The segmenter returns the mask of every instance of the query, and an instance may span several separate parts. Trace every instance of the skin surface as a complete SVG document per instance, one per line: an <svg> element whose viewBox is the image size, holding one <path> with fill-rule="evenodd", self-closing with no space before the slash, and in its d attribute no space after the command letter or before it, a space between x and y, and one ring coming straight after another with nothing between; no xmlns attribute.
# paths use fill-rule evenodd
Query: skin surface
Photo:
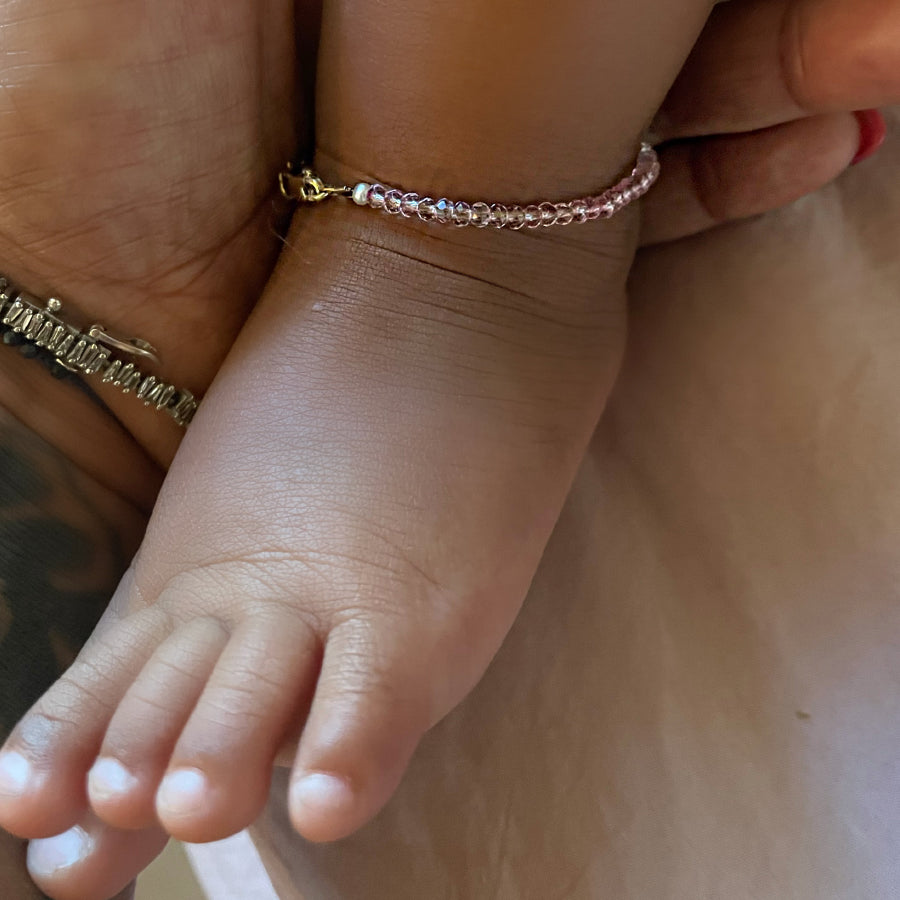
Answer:
<svg viewBox="0 0 900 900"><path fill-rule="evenodd" d="M267 817L254 832L283 900L416 900L421 897L598 900L791 897L795 900L878 900L893 895L900 880L896 763L900 727L897 655L900 497L894 488L900 438L896 415L900 321L896 300L900 214L898 114L893 114L890 141L878 156L820 194L776 215L642 254L632 278L633 319L625 366L519 620L484 680L466 703L427 737L396 799L368 829L332 848L300 844L292 834L283 801L284 779L276 783Z"/></svg>
<svg viewBox="0 0 900 900"><path fill-rule="evenodd" d="M139 555L90 646L11 734L0 772L31 767L18 788L7 778L0 822L25 838L46 838L76 824L87 808L116 828L145 828L159 820L171 835L189 841L215 841L249 825L263 809L275 756L299 737L291 791L295 828L312 841L339 840L368 821L392 795L422 734L461 701L482 675L518 611L618 368L625 332L625 282L639 230L634 209L598 229L571 229L551 238L530 233L430 231L334 204L297 217L280 265L186 438L163 489ZM368 173L388 183L427 183L452 196L572 195L618 179L706 20L708 0L671 4L609 0L605 12L574 2L563 19L542 4L466 2L409 16L406 3L370 4L333 0L324 9L317 125L318 161L344 180ZM494 67L482 51L502 38L523 49L552 24L559 34L549 75L529 94L527 70L515 65L481 92ZM531 126L537 117L559 138L549 142ZM384 53L365 53L368 39L381 35ZM648 33L641 25L652 12L661 29ZM416 129L417 146L394 138ZM467 78L446 78L451 61ZM448 41L432 47L426 37L438 32ZM525 160L541 175L526 182ZM585 116L587 108L605 108L603 118ZM472 141L478 123L492 125Z"/></svg>
<svg viewBox="0 0 900 900"><path fill-rule="evenodd" d="M286 210L273 203L274 178L305 130L297 108L293 4L284 0L250 0L224 5L180 0L103 2L99 0L2 0L0 50L0 271L38 296L60 296L71 322L84 326L98 320L119 337L142 337L161 350L164 377L202 396L266 281L280 246L276 230ZM0 403L104 484L149 509L182 433L175 425L110 387L97 389L121 423L119 427L85 398L73 398L67 387L22 371L21 361L8 353L0 355ZM300 60L312 59L299 31ZM314 4L299 4L301 18Z"/></svg>

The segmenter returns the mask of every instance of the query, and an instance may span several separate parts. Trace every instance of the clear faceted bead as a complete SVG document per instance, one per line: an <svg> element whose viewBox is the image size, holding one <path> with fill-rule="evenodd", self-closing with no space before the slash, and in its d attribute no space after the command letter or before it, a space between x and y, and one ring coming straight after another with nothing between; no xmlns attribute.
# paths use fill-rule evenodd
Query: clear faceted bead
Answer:
<svg viewBox="0 0 900 900"><path fill-rule="evenodd" d="M504 228L509 220L509 210L504 204L493 204L490 208L491 215L490 224L497 228Z"/></svg>
<svg viewBox="0 0 900 900"><path fill-rule="evenodd" d="M472 207L464 201L460 201L455 204L453 211L453 223L459 227L464 227L472 224L473 214Z"/></svg>
<svg viewBox="0 0 900 900"><path fill-rule="evenodd" d="M424 222L429 222L433 220L436 214L435 207L435 202L431 197L427 197L420 200L418 204L417 214L420 220Z"/></svg>
<svg viewBox="0 0 900 900"><path fill-rule="evenodd" d="M606 219L611 218L617 211L616 204L612 201L609 200L604 202L600 209L599 217Z"/></svg>
<svg viewBox="0 0 900 900"><path fill-rule="evenodd" d="M525 210L518 206L513 206L508 209L507 217L508 227L513 230L521 230L526 224L526 217Z"/></svg>
<svg viewBox="0 0 900 900"><path fill-rule="evenodd" d="M542 214L540 208L536 205L530 205L525 208L525 221L528 228L539 228L542 224Z"/></svg>
<svg viewBox="0 0 900 900"><path fill-rule="evenodd" d="M484 228L491 224L491 206L483 202L479 202L472 205L472 215L471 224L478 228Z"/></svg>
<svg viewBox="0 0 900 900"><path fill-rule="evenodd" d="M418 215L419 195L415 193L407 193L402 198L400 205L400 212L404 217L408 218Z"/></svg>
<svg viewBox="0 0 900 900"><path fill-rule="evenodd" d="M383 209L385 205L385 198L387 190L382 184L374 184L369 189L367 197L367 201L369 206L376 209Z"/></svg>
<svg viewBox="0 0 900 900"><path fill-rule="evenodd" d="M588 219L588 203L584 200L577 200L569 204L573 217L573 220L577 223L585 223Z"/></svg>
<svg viewBox="0 0 900 900"><path fill-rule="evenodd" d="M545 227L549 227L557 223L557 209L552 203L546 202L540 205L539 208L541 215L541 224Z"/></svg>
<svg viewBox="0 0 900 900"><path fill-rule="evenodd" d="M385 209L392 214L399 214L402 201L404 196L402 192L393 188L387 192L385 196Z"/></svg>
<svg viewBox="0 0 900 900"><path fill-rule="evenodd" d="M435 203L435 219L444 224L450 224L453 220L453 213L454 209L452 201L442 198Z"/></svg>
<svg viewBox="0 0 900 900"><path fill-rule="evenodd" d="M571 224L575 218L571 206L567 203L561 203L556 206L557 218L557 224L563 226Z"/></svg>

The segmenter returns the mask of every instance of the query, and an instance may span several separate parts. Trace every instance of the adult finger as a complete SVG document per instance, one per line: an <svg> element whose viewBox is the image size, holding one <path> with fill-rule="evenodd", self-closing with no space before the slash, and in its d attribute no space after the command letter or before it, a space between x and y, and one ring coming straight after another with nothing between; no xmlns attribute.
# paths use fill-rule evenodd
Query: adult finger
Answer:
<svg viewBox="0 0 900 900"><path fill-rule="evenodd" d="M842 173L858 154L860 146L860 130L857 117L849 112L805 118L753 133L715 137L677 143L662 151L662 177L643 202L642 245L646 246L695 234L728 221L746 218L779 208L821 188Z"/></svg>
<svg viewBox="0 0 900 900"><path fill-rule="evenodd" d="M735 0L716 7L694 51L667 98L654 127L660 140L756 130L814 114L884 106L900 101L900 4L895 0Z"/></svg>

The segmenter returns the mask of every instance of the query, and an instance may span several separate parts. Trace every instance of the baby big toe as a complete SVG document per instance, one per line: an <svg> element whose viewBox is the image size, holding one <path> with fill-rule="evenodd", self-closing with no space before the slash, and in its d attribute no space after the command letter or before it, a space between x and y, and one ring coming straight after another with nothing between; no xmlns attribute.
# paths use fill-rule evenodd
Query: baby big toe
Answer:
<svg viewBox="0 0 900 900"><path fill-rule="evenodd" d="M156 798L157 816L169 833L182 840L198 843L223 839L252 824L266 803L272 765L285 737L307 709L319 658L317 637L296 615L280 614L254 617L243 622L234 632L177 743Z"/></svg>
<svg viewBox="0 0 900 900"><path fill-rule="evenodd" d="M300 834L314 842L334 841L350 835L376 815L395 790L423 733L446 711L439 667L434 667L422 639L392 620L382 629L350 623L330 634L310 715L302 735L289 793L289 809L292 822Z"/></svg>

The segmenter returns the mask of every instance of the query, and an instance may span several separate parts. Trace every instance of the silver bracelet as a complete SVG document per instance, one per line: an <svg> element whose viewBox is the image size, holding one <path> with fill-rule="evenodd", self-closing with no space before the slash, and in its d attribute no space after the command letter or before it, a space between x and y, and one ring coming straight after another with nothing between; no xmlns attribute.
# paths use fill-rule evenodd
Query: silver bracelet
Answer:
<svg viewBox="0 0 900 900"><path fill-rule="evenodd" d="M119 359L115 354L121 354L158 363L156 352L147 342L139 340L121 340L111 335L100 325L92 325L83 332L59 318L63 306L58 299L52 298L44 302L26 292L14 288L6 278L0 276L0 328L5 343L19 343L22 349L33 349L45 354L64 371L81 376L99 376L103 383L111 384L126 394L132 393L147 406L152 406L171 417L179 426L186 427L193 417L199 403L191 393L140 371L132 361Z"/></svg>

